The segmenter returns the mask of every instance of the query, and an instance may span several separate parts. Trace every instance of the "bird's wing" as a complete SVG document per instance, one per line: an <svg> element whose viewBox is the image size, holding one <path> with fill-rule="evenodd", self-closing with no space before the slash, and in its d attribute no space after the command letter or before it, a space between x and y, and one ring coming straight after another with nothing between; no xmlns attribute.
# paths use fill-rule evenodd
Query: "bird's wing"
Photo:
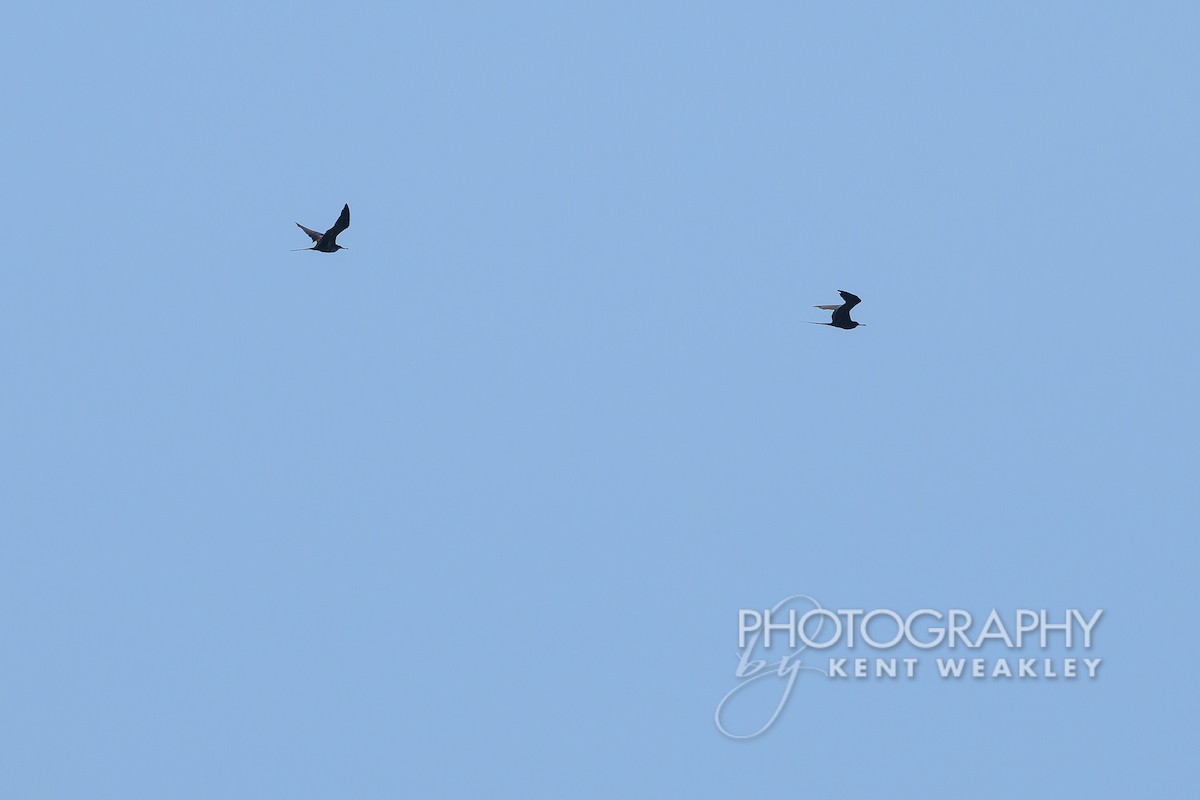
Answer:
<svg viewBox="0 0 1200 800"><path fill-rule="evenodd" d="M322 234L297 223L296 224L315 242L319 241L323 234Z"/></svg>
<svg viewBox="0 0 1200 800"><path fill-rule="evenodd" d="M824 310L829 310L831 311L836 310L842 306L839 305L817 305L813 307Z"/></svg>
<svg viewBox="0 0 1200 800"><path fill-rule="evenodd" d="M861 302L860 298L850 293L843 291L838 292L845 302L843 307L847 313L855 306Z"/></svg>
<svg viewBox="0 0 1200 800"><path fill-rule="evenodd" d="M348 204L346 204L343 209L337 221L326 233L331 236L335 237L350 226L350 214Z"/></svg>

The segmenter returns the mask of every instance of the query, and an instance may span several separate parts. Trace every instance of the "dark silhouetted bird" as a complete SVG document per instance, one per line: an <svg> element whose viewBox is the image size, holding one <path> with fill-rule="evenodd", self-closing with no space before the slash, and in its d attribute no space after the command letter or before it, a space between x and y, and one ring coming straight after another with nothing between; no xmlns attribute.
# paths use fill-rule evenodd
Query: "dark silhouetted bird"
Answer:
<svg viewBox="0 0 1200 800"><path fill-rule="evenodd" d="M322 252L333 253L340 249L349 249L335 243L337 236L350 226L350 211L347 203L343 209L336 223L323 234L296 223L315 243L312 248L300 248L296 250L314 250Z"/></svg>
<svg viewBox="0 0 1200 800"><path fill-rule="evenodd" d="M809 323L831 326L849 330L863 324L850 319L850 311L861 302L859 297L844 291L838 291L844 302L840 305L818 305L813 307L820 309L832 311L832 321L827 323Z"/></svg>

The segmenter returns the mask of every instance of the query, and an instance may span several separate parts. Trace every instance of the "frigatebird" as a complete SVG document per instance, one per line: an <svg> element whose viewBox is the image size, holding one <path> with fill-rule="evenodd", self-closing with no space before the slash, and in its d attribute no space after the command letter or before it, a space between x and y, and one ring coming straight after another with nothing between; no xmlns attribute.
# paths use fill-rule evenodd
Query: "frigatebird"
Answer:
<svg viewBox="0 0 1200 800"><path fill-rule="evenodd" d="M340 249L349 249L335 243L339 234L350 226L350 214L348 204L346 204L335 224L323 234L296 223L315 243L313 247L296 249L300 250L314 250L322 252L333 253Z"/></svg>
<svg viewBox="0 0 1200 800"><path fill-rule="evenodd" d="M827 325L849 330L863 324L850 319L850 310L861 302L859 297L847 292L838 290L844 302L840 305L818 305L814 308L832 311L832 321L827 323L819 323L813 322L809 324Z"/></svg>

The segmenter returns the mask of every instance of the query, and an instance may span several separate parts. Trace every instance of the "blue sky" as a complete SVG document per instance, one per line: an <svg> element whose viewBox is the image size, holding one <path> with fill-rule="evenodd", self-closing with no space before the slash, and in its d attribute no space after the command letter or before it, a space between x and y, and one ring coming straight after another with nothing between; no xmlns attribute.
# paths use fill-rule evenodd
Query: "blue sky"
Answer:
<svg viewBox="0 0 1200 800"><path fill-rule="evenodd" d="M22 6L7 20L3 215L10 229L0 276L1 393L0 788L5 797L199 797L730 796L758 792L852 796L1174 796L1195 785L1190 582L1196 562L1196 221L1200 206L1197 7L1187 3L843 4L779 3L141 4ZM806 683L769 732L748 742L725 739L713 723L714 706L736 684L737 614L803 592L830 608L1105 609L1094 647L1105 663L1097 681ZM353 216L340 253L288 252L308 243L293 222L324 230L348 202ZM841 288L862 296L855 332L811 326Z"/></svg>

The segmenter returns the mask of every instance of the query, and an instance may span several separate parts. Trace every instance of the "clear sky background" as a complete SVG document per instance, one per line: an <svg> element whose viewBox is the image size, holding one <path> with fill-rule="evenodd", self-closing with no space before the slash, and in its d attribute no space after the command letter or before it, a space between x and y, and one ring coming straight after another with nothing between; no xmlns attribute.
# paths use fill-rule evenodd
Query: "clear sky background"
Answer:
<svg viewBox="0 0 1200 800"><path fill-rule="evenodd" d="M1200 8L1190 3L117 3L20 4L5 12L0 362L0 795L18 798L945 796L1177 796L1195 787L1197 517L1197 221L1200 216ZM713 709L734 681L737 613L802 591L833 607L1106 609L1093 649L1105 662L1096 682L805 684L767 735L738 743L716 731ZM288 252L309 243L294 222L325 230L346 202L353 210L342 253ZM861 295L855 332L814 326L841 288Z"/></svg>

